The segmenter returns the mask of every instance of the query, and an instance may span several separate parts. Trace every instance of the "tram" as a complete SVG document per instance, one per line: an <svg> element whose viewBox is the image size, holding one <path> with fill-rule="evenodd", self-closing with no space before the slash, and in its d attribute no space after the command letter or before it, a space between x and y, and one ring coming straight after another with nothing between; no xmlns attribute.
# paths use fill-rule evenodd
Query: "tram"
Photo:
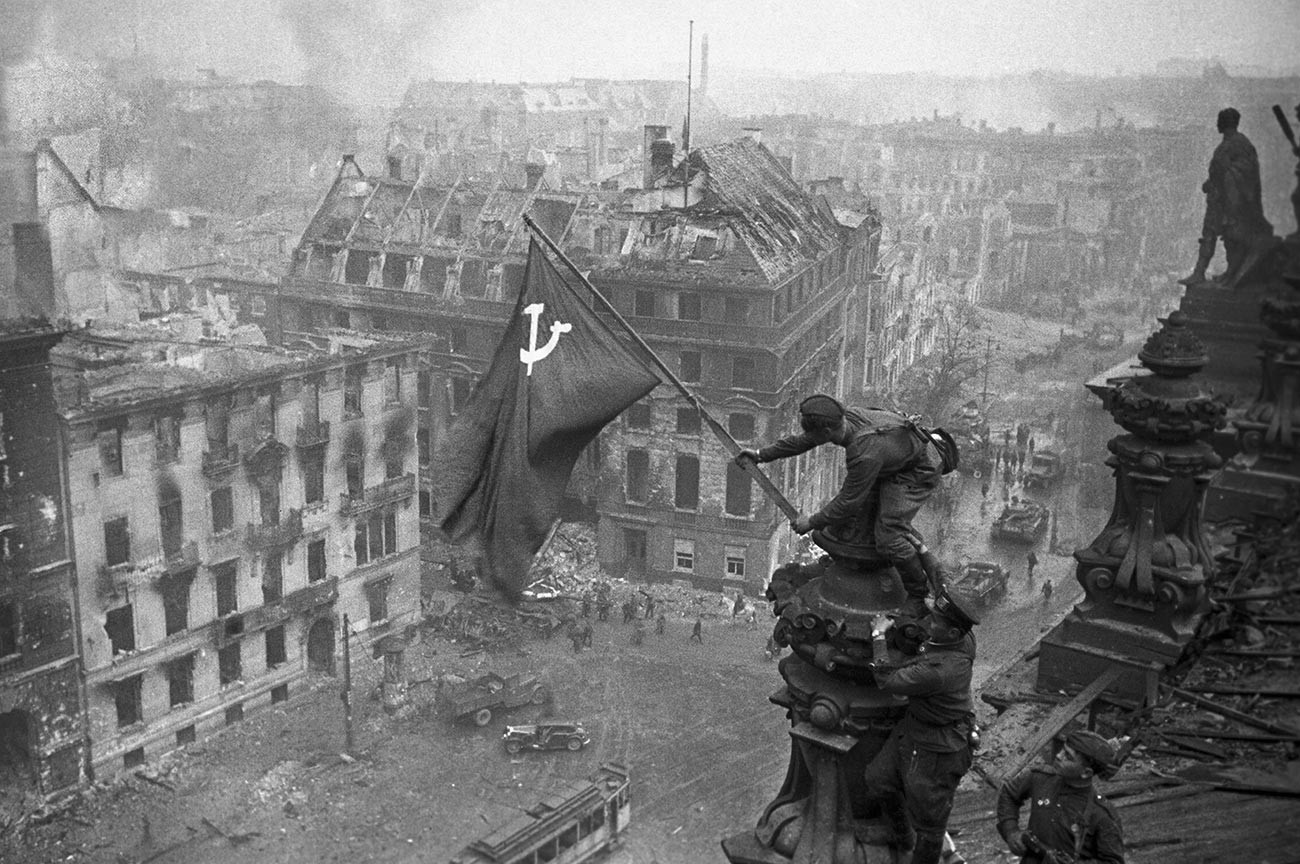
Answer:
<svg viewBox="0 0 1300 864"><path fill-rule="evenodd" d="M605 762L584 781L568 781L546 798L486 836L469 844L449 864L578 864L592 860L617 844L630 822L629 772L621 763Z"/></svg>

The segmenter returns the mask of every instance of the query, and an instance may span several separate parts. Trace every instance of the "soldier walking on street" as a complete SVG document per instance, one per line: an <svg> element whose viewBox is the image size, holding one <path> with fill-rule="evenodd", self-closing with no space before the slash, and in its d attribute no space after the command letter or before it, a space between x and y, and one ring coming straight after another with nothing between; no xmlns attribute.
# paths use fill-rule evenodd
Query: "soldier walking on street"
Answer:
<svg viewBox="0 0 1300 864"><path fill-rule="evenodd" d="M698 643L702 645L702 619L697 616L692 629L690 640Z"/></svg>
<svg viewBox="0 0 1300 864"><path fill-rule="evenodd" d="M1050 579L1045 579L1042 588L1043 602L1045 605L1050 602L1053 590L1053 586Z"/></svg>
<svg viewBox="0 0 1300 864"><path fill-rule="evenodd" d="M1032 549L1028 551L1026 558L1027 562L1027 580L1031 586L1033 582L1034 570L1038 562L1038 558Z"/></svg>
<svg viewBox="0 0 1300 864"><path fill-rule="evenodd" d="M1115 808L1093 788L1093 776L1106 776L1115 769L1115 750L1106 739L1094 732L1081 730L1069 733L1050 765L1037 766L1002 782L997 803L997 828L1012 853L1020 856L1021 864L1086 861L1101 864L1123 864L1125 859L1121 823ZM1027 800L1031 802L1027 827L1023 832L1019 825L1020 809Z"/></svg>
<svg viewBox="0 0 1300 864"><path fill-rule="evenodd" d="M971 614L969 600L954 596L950 589L941 589L936 597L924 652L896 667L888 661L886 633L892 623L885 619L873 629L874 677L883 693L908 697L908 707L880 751L865 768L864 780L869 800L882 808L882 814L893 835L893 846L900 850L913 849L912 864L939 864L949 815L958 783L972 765L971 735L974 730L974 706L971 689L975 644L971 629L979 620Z"/></svg>

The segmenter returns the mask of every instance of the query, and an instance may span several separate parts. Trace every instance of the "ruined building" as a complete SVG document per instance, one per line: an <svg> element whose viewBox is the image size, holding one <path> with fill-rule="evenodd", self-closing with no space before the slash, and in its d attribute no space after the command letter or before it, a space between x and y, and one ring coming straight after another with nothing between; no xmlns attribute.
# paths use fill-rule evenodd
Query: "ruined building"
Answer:
<svg viewBox="0 0 1300 864"><path fill-rule="evenodd" d="M285 345L320 343L340 327L368 331L404 331L426 333L430 346L418 378L418 446L421 475L419 501L428 539L434 536L430 516L437 485L426 469L432 450L486 368L516 299L529 243L522 216L528 214L559 244L581 260L617 254L623 235L608 213L609 193L568 193L549 190L536 166L522 184L482 184L465 180L441 184L365 174L355 161L346 159L303 236L277 295L259 309L280 321ZM580 500L592 499L593 466L583 459L574 475L574 496Z"/></svg>
<svg viewBox="0 0 1300 864"><path fill-rule="evenodd" d="M346 614L359 648L404 629L419 609L419 531L415 506L415 386L420 342L374 340L329 351L297 351L206 341L197 332L200 322L177 318L169 329L139 325L80 332L58 349L58 395L68 442L67 479L76 508L73 535L78 574L77 595L91 768L100 775L136 765L243 717L248 711L289 698L312 670L332 670Z"/></svg>
<svg viewBox="0 0 1300 864"><path fill-rule="evenodd" d="M0 319L0 743L0 799L21 798L25 792L44 797L76 784L82 779L85 756L85 729L75 631L74 573L68 526L69 509L63 472L62 447L53 397L48 353L65 333L37 318Z"/></svg>
<svg viewBox="0 0 1300 864"><path fill-rule="evenodd" d="M627 207L636 215L622 254L613 265L594 267L590 279L741 446L754 446L791 430L799 399L813 391L845 395L857 359L847 356L874 278L879 230L877 221L848 213L842 223L824 200L806 195L775 156L752 137L699 148L674 166L672 146L659 126L644 191L633 195ZM757 590L778 559L778 513L737 466L687 399L663 385L628 411L602 435L606 481L600 497L599 556L606 571L653 580L679 579L717 590ZM796 503L817 500L837 481L830 462L812 453L769 466L774 479Z"/></svg>

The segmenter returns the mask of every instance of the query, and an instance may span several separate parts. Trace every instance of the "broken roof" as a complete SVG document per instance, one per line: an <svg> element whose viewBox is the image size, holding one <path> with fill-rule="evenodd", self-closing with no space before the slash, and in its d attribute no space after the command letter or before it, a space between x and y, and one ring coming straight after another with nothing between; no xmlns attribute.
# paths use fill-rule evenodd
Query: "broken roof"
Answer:
<svg viewBox="0 0 1300 864"><path fill-rule="evenodd" d="M56 377L78 376L77 387L59 387L60 409L68 416L130 406L158 399L187 399L210 391L256 383L294 371L306 371L346 360L345 354L367 353L395 347L414 348L423 341L393 336L355 335L348 344L337 343L331 350L290 350L267 345L187 339L179 322L160 321L154 324L97 325L71 333L56 350Z"/></svg>
<svg viewBox="0 0 1300 864"><path fill-rule="evenodd" d="M466 253L503 252L527 249L522 215L529 212L547 231L559 243L573 213L579 209L590 193L571 193L543 188L524 190L460 179L450 184L427 185L417 181L363 175L353 162L345 164L304 233L301 245L319 243L333 246L392 247L409 253L418 248ZM458 214L476 207L472 224L461 223L456 231L450 228L444 214L454 206Z"/></svg>
<svg viewBox="0 0 1300 864"><path fill-rule="evenodd" d="M680 183L689 165L693 203L685 208L665 207L642 214L631 261L626 262L623 269L636 269L637 261L686 261L696 257L695 240L701 233L717 235L720 246L732 237L745 249L766 281L778 282L814 263L839 245L839 226L832 211L804 192L780 162L764 146L748 137L693 150L688 161L678 165L663 182L664 188ZM663 242L665 219L678 222L666 230L673 233L673 242ZM662 195L664 202L674 200L675 193ZM693 279L703 275L692 269Z"/></svg>

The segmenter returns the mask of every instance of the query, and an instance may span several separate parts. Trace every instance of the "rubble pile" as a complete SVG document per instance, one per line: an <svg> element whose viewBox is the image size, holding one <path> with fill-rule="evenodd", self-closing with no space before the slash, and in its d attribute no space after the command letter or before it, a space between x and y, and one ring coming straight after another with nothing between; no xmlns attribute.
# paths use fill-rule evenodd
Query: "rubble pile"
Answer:
<svg viewBox="0 0 1300 864"><path fill-rule="evenodd" d="M1300 689L1296 685L1295 669L1300 643L1300 502L1288 501L1271 514L1260 514L1251 530L1237 530L1238 539L1253 541L1244 559L1231 552L1220 557L1223 591L1215 598L1216 610L1208 623L1203 649L1197 661L1175 686L1162 687L1163 698L1143 730L1134 757L1173 763L1174 773L1185 780L1245 791L1263 789L1275 794L1300 795Z"/></svg>

